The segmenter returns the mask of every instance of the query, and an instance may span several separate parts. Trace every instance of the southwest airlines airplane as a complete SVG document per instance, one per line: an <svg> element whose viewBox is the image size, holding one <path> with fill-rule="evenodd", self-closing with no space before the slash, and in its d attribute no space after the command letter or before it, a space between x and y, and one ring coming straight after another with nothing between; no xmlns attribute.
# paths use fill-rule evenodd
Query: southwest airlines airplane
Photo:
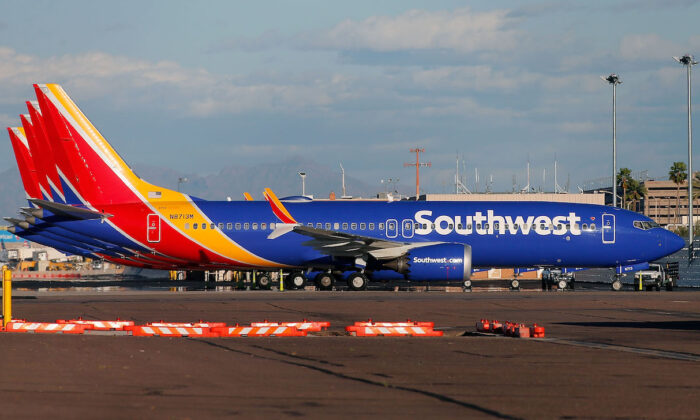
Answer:
<svg viewBox="0 0 700 420"><path fill-rule="evenodd" d="M303 287L308 273L317 273L314 280L321 288L330 289L335 281L332 273L345 272L350 289L363 290L371 278L390 275L411 280L442 280L468 282L473 269L497 267L610 267L619 274L644 268L652 261L683 248L684 241L643 215L617 208L595 205L541 202L434 202L412 201L386 202L279 200L269 188L264 191L265 201L209 201L148 183L135 174L97 130L58 84L33 85L38 100L26 102L28 114L20 116L22 126L7 128L30 206L20 209L21 218L7 218L14 233L28 239L70 253L132 266L173 270L205 270L236 269L261 271L259 279L270 281L264 272L285 270L292 286Z"/></svg>

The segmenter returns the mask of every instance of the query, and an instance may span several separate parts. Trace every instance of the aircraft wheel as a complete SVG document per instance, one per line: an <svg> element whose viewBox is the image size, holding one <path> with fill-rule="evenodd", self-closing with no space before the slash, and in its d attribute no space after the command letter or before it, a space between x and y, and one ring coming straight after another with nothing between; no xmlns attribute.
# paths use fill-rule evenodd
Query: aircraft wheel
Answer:
<svg viewBox="0 0 700 420"><path fill-rule="evenodd" d="M368 278L362 273L354 273L349 276L347 280L348 286L350 290L357 291L365 290L368 282Z"/></svg>
<svg viewBox="0 0 700 420"><path fill-rule="evenodd" d="M469 279L463 281L463 287L466 288L471 288L472 286L472 281Z"/></svg>
<svg viewBox="0 0 700 420"><path fill-rule="evenodd" d="M511 282L511 289L514 290L518 290L520 287L519 280L515 279L514 278Z"/></svg>
<svg viewBox="0 0 700 420"><path fill-rule="evenodd" d="M333 276L328 273L319 273L315 278L315 282L317 287L321 290L332 290L335 281Z"/></svg>
<svg viewBox="0 0 700 420"><path fill-rule="evenodd" d="M559 289L564 290L567 288L567 284L566 280L559 280L558 284L557 285Z"/></svg>
<svg viewBox="0 0 700 420"><path fill-rule="evenodd" d="M291 289L295 289L299 290L304 288L306 283L306 279L303 273L297 272L295 272L290 275L287 280L289 285Z"/></svg>
<svg viewBox="0 0 700 420"><path fill-rule="evenodd" d="M621 290L622 288L622 283L619 279L615 279L611 284L612 290L617 291Z"/></svg>
<svg viewBox="0 0 700 420"><path fill-rule="evenodd" d="M261 274L256 278L258 286L260 289L264 289L266 290L271 288L271 280L268 274Z"/></svg>

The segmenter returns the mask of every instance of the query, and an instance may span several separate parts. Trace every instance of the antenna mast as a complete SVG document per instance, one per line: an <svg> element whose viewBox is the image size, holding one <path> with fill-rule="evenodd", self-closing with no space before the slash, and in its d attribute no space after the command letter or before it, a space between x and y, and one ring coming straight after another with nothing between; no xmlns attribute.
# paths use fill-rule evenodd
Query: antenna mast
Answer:
<svg viewBox="0 0 700 420"><path fill-rule="evenodd" d="M460 164L459 159L459 155L457 155L456 163L455 186L455 190L456 194L471 194L471 193L468 189L460 176L459 169Z"/></svg>
<svg viewBox="0 0 700 420"><path fill-rule="evenodd" d="M415 166L416 168L416 201L419 197L420 185L420 166L427 167L431 167L432 165L430 162L426 163L420 163L420 153L424 153L426 149L417 147L409 150L412 153L416 153L416 159L415 163L404 163L404 167L408 167Z"/></svg>
<svg viewBox="0 0 700 420"><path fill-rule="evenodd" d="M345 173L344 168L341 161L339 164L341 169L342 179L342 196L345 197L346 195L345 175Z"/></svg>

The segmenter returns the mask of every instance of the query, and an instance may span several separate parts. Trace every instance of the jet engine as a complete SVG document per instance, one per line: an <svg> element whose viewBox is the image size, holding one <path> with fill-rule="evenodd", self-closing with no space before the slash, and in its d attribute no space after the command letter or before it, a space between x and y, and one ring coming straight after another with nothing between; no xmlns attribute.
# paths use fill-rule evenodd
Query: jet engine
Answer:
<svg viewBox="0 0 700 420"><path fill-rule="evenodd" d="M407 279L416 281L433 280L464 281L470 278L472 269L471 246L462 244L446 243L415 248L411 249L403 256L383 264L383 266L405 275Z"/></svg>

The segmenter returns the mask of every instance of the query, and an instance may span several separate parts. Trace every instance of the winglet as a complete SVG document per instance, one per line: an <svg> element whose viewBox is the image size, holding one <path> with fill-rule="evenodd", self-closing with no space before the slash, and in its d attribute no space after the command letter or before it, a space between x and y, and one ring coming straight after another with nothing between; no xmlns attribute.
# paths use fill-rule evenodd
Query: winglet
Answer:
<svg viewBox="0 0 700 420"><path fill-rule="evenodd" d="M254 201L252 196L247 192L244 192L244 196L246 201Z"/></svg>
<svg viewBox="0 0 700 420"><path fill-rule="evenodd" d="M273 212L283 223L290 224L296 224L298 223L291 215L284 206L275 195L270 188L266 188L263 193L266 199L271 206Z"/></svg>
<svg viewBox="0 0 700 420"><path fill-rule="evenodd" d="M267 239L275 239L281 236L294 230L294 227L298 225L296 224L289 224L277 223L275 229L268 235Z"/></svg>

